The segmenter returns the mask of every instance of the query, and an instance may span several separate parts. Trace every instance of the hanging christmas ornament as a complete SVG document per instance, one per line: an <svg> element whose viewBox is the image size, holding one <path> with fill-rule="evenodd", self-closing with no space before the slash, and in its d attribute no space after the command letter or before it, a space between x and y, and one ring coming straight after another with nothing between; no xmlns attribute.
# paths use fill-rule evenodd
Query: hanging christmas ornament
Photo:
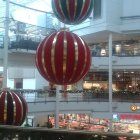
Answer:
<svg viewBox="0 0 140 140"><path fill-rule="evenodd" d="M17 125L15 126L21 125L24 121L26 117L27 113L27 106L26 102L23 97L19 94L13 92L7 91L1 91L0 94L0 124L5 125Z"/></svg>
<svg viewBox="0 0 140 140"><path fill-rule="evenodd" d="M40 44L36 52L36 65L40 73L45 79L54 84L63 85L67 85L75 83L85 76L88 71L90 67L91 61L91 56L89 48L85 41L75 34L71 32L67 31L62 31L56 32L45 38Z"/></svg>
<svg viewBox="0 0 140 140"><path fill-rule="evenodd" d="M55 15L60 21L66 24L78 24L82 22L88 18L93 8L93 0L52 0L52 8Z"/></svg>

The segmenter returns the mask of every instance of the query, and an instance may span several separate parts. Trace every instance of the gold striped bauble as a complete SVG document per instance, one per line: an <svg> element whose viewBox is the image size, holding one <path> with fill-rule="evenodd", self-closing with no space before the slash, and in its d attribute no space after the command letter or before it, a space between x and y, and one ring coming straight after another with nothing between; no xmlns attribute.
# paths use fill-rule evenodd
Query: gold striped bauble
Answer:
<svg viewBox="0 0 140 140"><path fill-rule="evenodd" d="M93 8L93 0L52 0L52 8L54 13L59 20L64 23L69 24L78 24L82 22L88 18Z"/></svg>
<svg viewBox="0 0 140 140"><path fill-rule="evenodd" d="M21 95L11 91L1 91L0 94L0 124L5 125L14 125L18 126L22 124L24 121L26 117L27 113L27 104L23 97Z"/></svg>
<svg viewBox="0 0 140 140"><path fill-rule="evenodd" d="M84 40L75 34L71 32L63 30L64 31L61 31L55 32L48 37L47 37L40 43L36 52L36 65L40 73L45 79L54 84L62 85L66 85L75 83L77 82L85 76L88 71L90 67L91 61L91 54L88 46Z"/></svg>

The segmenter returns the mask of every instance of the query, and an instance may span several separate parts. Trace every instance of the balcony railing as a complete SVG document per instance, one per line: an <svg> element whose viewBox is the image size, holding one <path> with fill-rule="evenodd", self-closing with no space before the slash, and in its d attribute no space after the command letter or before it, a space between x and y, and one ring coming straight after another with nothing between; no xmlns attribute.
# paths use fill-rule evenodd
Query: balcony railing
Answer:
<svg viewBox="0 0 140 140"><path fill-rule="evenodd" d="M60 91L60 95L59 98L60 102L109 102L109 94L106 92L98 92L98 93L93 91L93 90L86 91L86 90L79 90L75 91L66 91L64 92ZM56 100L56 91L54 90L12 90L15 92L22 94L22 95L26 100L28 102L55 102ZM123 102L128 102L139 103L140 101L140 92L135 92L135 93L119 91L117 92L113 92L112 97L112 101Z"/></svg>
<svg viewBox="0 0 140 140"><path fill-rule="evenodd" d="M7 126L6 126L0 125L0 139L3 140L48 140L46 139L51 140L121 140L119 139L128 140L139 140L140 136L139 134L135 134L127 133L128 134L123 133L103 132L99 132L79 130L75 130L51 129L44 128L38 127L32 128L28 127Z"/></svg>
<svg viewBox="0 0 140 140"><path fill-rule="evenodd" d="M39 38L33 37L35 38L26 37L26 38L21 36L17 36L18 40L13 40L11 41L9 46L9 50L10 50L14 51L13 50L17 51L18 49L18 53L20 50L24 51L23 50L26 52L30 51L34 51L35 54L35 50L36 52L38 46L42 39L43 38ZM139 52L140 48L138 43L136 46L135 46L130 47L131 49L123 50L123 52L120 52L118 53L114 51L112 51L112 55L114 56L123 57L131 57L140 56L140 50ZM102 52L102 49L97 49L96 51L91 49L92 58L93 57L108 57L108 50L103 50ZM1 48L5 47L3 45L3 43L1 40L0 44L0 48ZM135 51L134 49L132 51L132 48L133 48L135 47Z"/></svg>

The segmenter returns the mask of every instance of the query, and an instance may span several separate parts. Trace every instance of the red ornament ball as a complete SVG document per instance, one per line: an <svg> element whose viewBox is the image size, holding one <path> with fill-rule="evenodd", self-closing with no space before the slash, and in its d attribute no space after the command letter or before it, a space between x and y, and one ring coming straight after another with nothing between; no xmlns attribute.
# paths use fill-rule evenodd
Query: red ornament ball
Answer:
<svg viewBox="0 0 140 140"><path fill-rule="evenodd" d="M84 40L75 34L71 32L65 31L60 31L52 34L48 37L45 38L39 45L36 52L36 65L40 73L45 79L54 84L63 85L67 85L72 84L77 82L85 76L88 71L90 67L91 61L91 55L90 50L88 46Z"/></svg>
<svg viewBox="0 0 140 140"><path fill-rule="evenodd" d="M82 22L88 18L93 8L93 0L52 0L52 8L54 13L59 20L64 23L69 24L78 24Z"/></svg>
<svg viewBox="0 0 140 140"><path fill-rule="evenodd" d="M0 124L5 125L14 125L18 126L22 124L24 121L26 117L27 113L27 106L26 102L23 97L19 94L13 92L7 91L2 91L0 94Z"/></svg>

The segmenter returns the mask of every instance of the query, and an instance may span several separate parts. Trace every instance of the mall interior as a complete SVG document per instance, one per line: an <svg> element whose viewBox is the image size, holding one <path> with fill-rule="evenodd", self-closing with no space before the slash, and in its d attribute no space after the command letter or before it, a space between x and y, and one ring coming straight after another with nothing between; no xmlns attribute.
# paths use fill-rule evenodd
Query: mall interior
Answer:
<svg viewBox="0 0 140 140"><path fill-rule="evenodd" d="M47 138L52 140L57 139L61 139L65 140L74 139L92 140L96 139L117 140L140 140L140 23L140 0L93 0L93 8L91 13L87 19L81 23L76 25L71 25L65 24L57 19L53 12L51 4L51 0L1 0L0 3L0 90L6 89L21 94L27 102L28 108L27 117L21 127L0 125L0 138L8 140L17 140L19 139L34 140L38 139L43 140ZM91 65L87 74L78 82L71 85L65 85L59 86L48 81L43 78L37 68L35 62L35 57L36 51L41 41L45 38L64 27L81 37L88 45L91 53ZM5 132L9 132L8 136Z"/></svg>

